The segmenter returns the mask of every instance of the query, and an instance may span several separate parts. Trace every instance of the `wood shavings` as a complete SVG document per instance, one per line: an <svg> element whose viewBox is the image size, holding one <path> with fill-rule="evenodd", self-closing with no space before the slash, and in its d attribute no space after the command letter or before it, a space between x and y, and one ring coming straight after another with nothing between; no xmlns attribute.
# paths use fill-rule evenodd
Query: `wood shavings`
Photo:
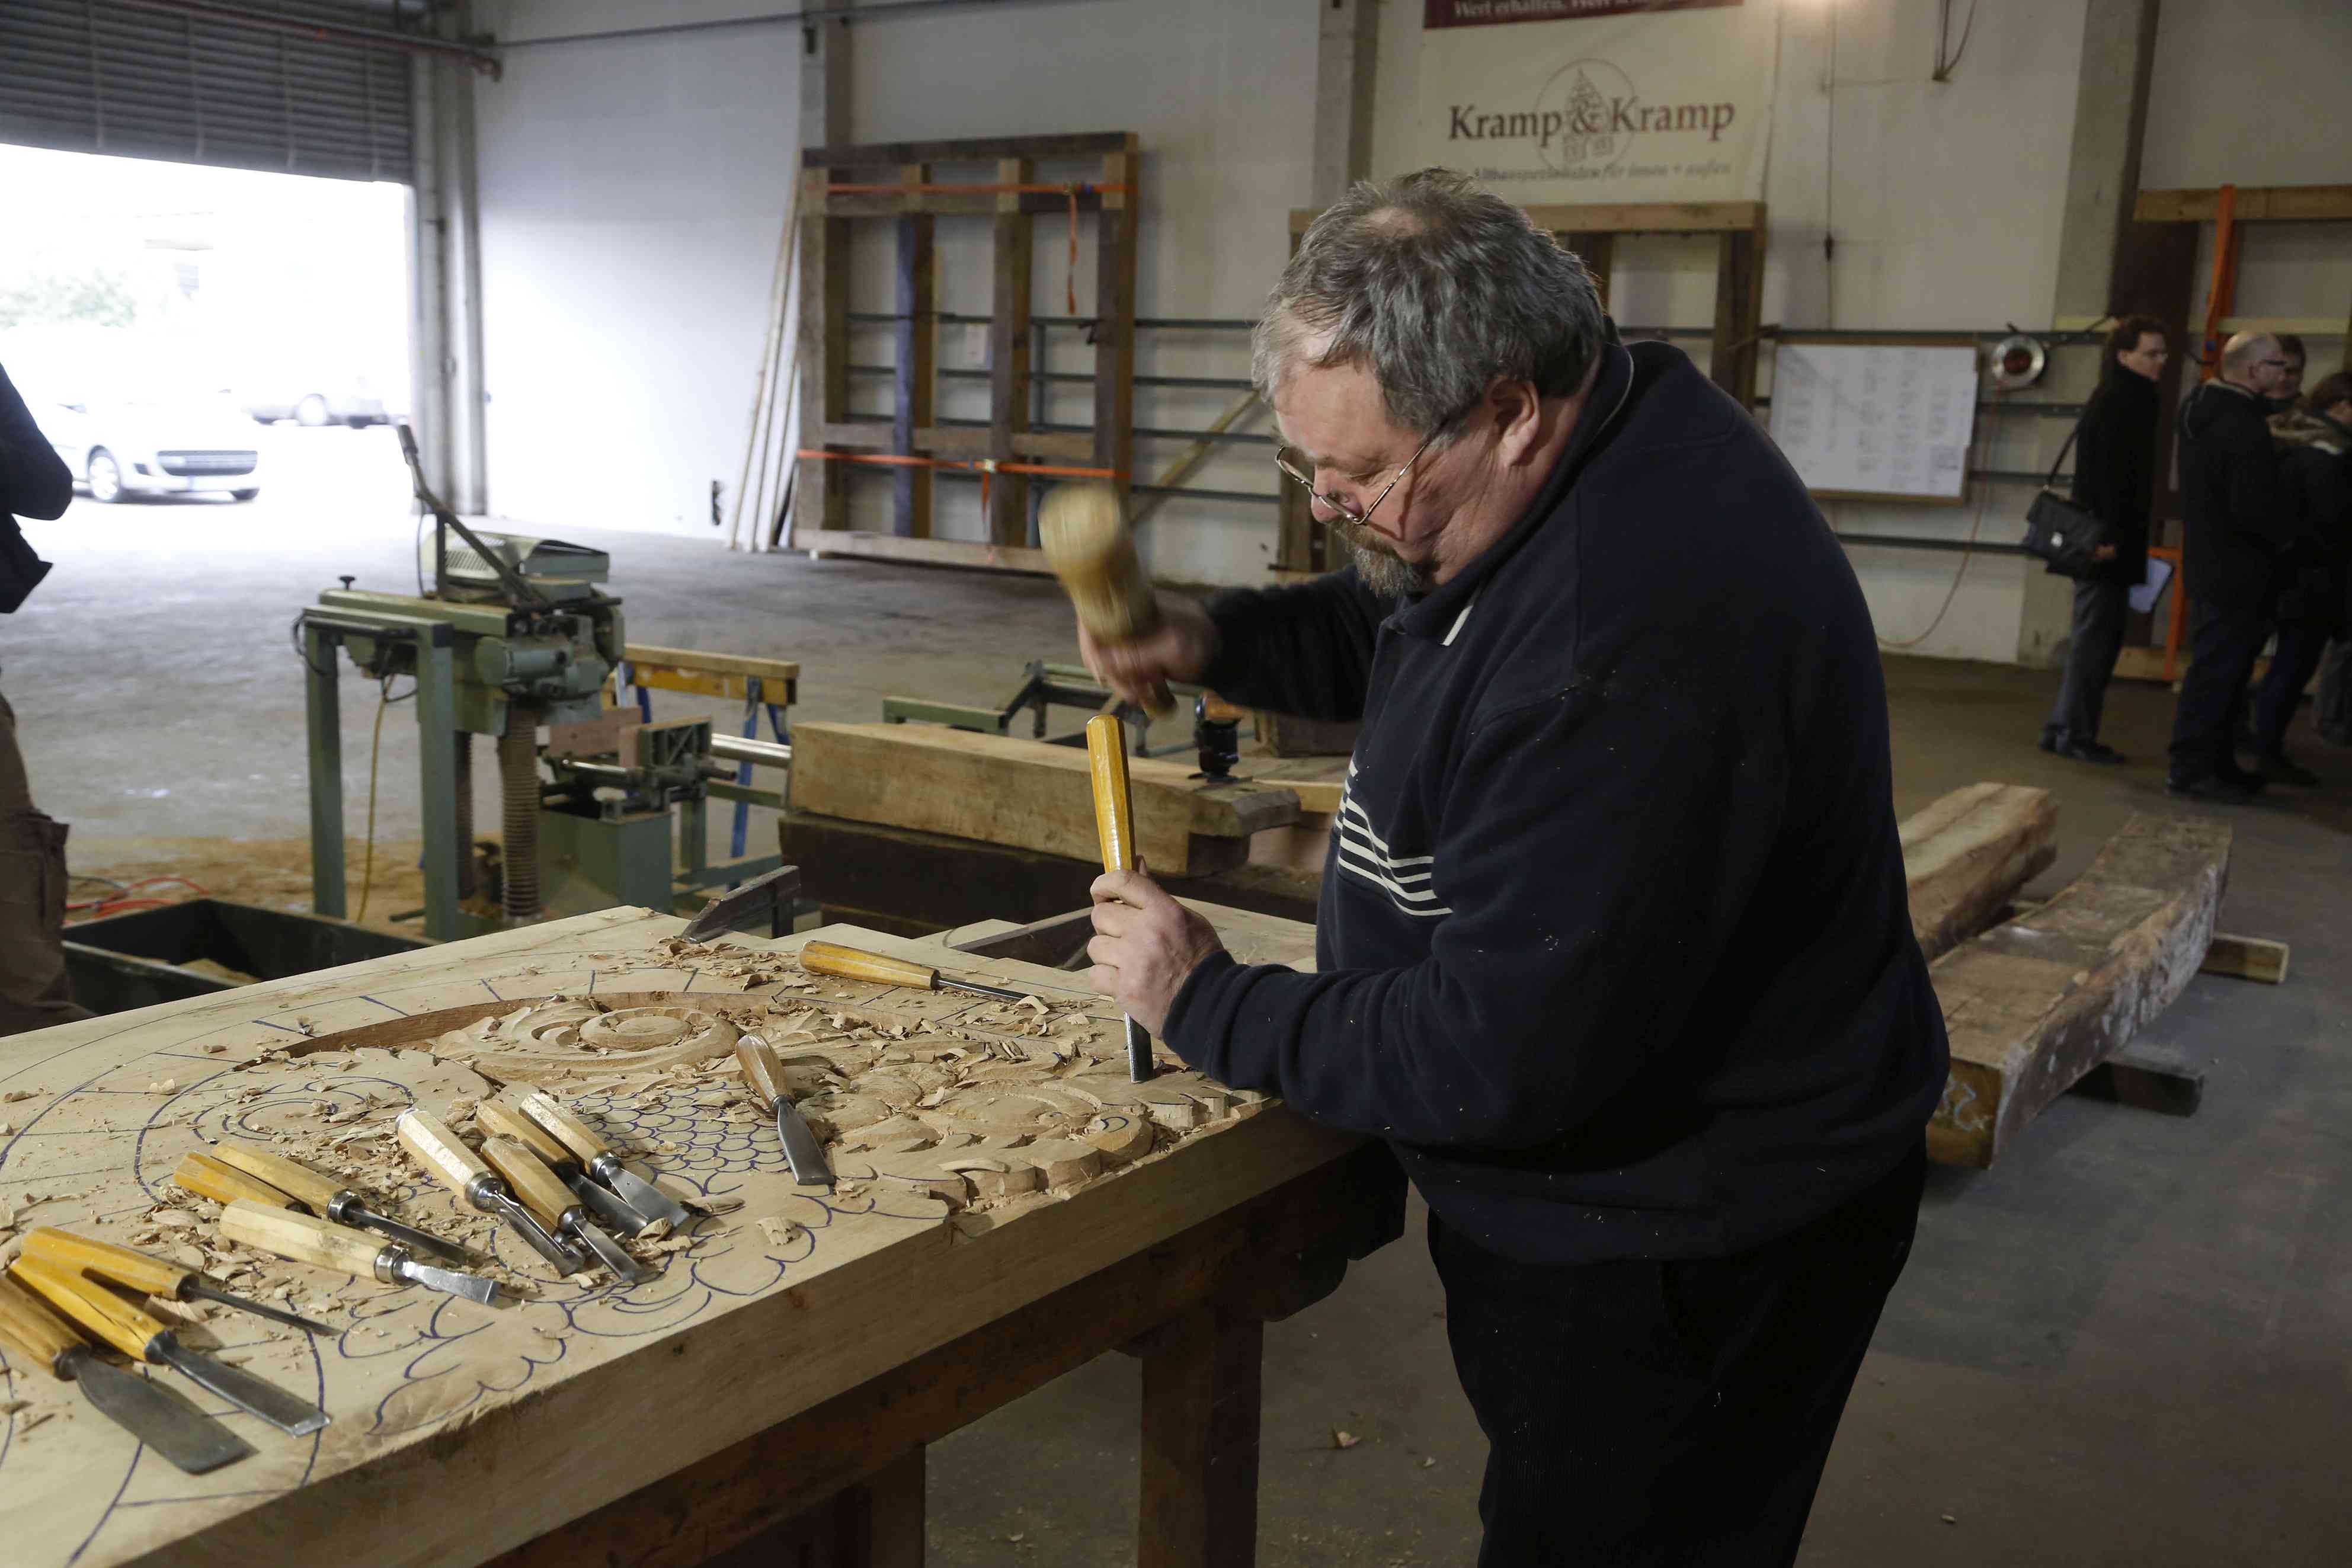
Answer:
<svg viewBox="0 0 2352 1568"><path fill-rule="evenodd" d="M769 1215L757 1220L758 1226L771 1245L781 1247L791 1245L801 1232L802 1227L790 1220Z"/></svg>
<svg viewBox="0 0 2352 1568"><path fill-rule="evenodd" d="M1360 1436L1345 1430L1334 1429L1331 1434L1332 1447L1339 1450L1346 1450L1357 1446L1361 1440Z"/></svg>
<svg viewBox="0 0 2352 1568"><path fill-rule="evenodd" d="M169 1093L175 1092L177 1089L175 1079L166 1078L159 1080L151 1081L147 1088L150 1093Z"/></svg>
<svg viewBox="0 0 2352 1568"><path fill-rule="evenodd" d="M15 1432L20 1438L59 1413L56 1406L33 1409L18 1417L15 1423Z"/></svg>
<svg viewBox="0 0 2352 1568"><path fill-rule="evenodd" d="M7 1091L0 1097L0 1102L14 1103L39 1097L43 1091L33 1089L17 1089Z"/></svg>

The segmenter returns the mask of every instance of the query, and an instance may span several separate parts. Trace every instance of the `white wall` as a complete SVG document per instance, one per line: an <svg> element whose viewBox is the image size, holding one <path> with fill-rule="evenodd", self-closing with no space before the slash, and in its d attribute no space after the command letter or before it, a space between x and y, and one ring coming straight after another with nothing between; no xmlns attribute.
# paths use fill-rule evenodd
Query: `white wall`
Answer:
<svg viewBox="0 0 2352 1568"><path fill-rule="evenodd" d="M667 528L705 535L709 479L734 480L752 386L777 228L795 154L798 28L767 26L512 51L505 82L479 84L493 503L515 518ZM1968 52L1949 83L1930 81L1937 0L1785 0L1767 196L1773 212L1764 320L1791 327L1910 331L2050 325L2086 0L1979 0ZM971 16L936 11L852 28L852 136L865 142L1133 129L1145 148L1139 312L1157 316L1251 316L1286 254L1287 210L1308 199L1318 5L1311 0L1031 0ZM2283 0L2165 0L2145 184L2352 179L2311 125L2352 76L2352 8ZM2019 561L1973 557L1952 593L1958 555L1857 548L1853 557L1884 636L1937 655L2006 660L2019 656L2025 574ZM1180 501L1159 512L1144 540L1154 571L1171 580L1259 583L1275 547L1271 506ZM1704 327L1711 319L1715 261L1706 241L1654 239L1621 244L1611 306L1629 324ZM757 13L766 1L503 0L485 16L507 37ZM1832 520L1845 532L2012 540L2029 489L1979 484L1965 509L1834 503ZM1408 169L1422 7L1387 0L1380 16L1374 172ZM2342 303L2284 304L2335 290L2342 236L2311 231L2247 258L2241 309L2340 313ZM1243 334L1144 332L1138 372L1237 377L1246 372ZM985 311L987 241L980 220L939 221L940 308ZM2018 471L2044 468L2064 429L2057 420L1983 419L1973 466ZM1228 392L1138 389L1139 426L1197 428L1227 405ZM1264 494L1274 489L1265 446L1226 446L1192 485ZM1040 220L1034 308L1065 313L1062 224ZM855 307L887 309L891 279L887 234L874 225L861 241ZM942 479L937 532L978 537L977 489ZM2072 349L2032 396L2072 400L2092 384L2095 354ZM982 365L975 333L942 331L942 366ZM893 357L887 330L859 329L851 359L879 365ZM1083 386L1055 393L1048 418L1085 425L1091 410ZM881 526L887 484L861 481L852 516ZM940 412L979 417L985 392L948 382ZM1075 334L1053 333L1047 366L1087 368ZM1136 467L1147 478L1177 455L1179 444L1141 439ZM881 412L887 380L854 378L854 405ZM1091 310L1092 274L1082 251L1077 312Z"/></svg>
<svg viewBox="0 0 2352 1568"><path fill-rule="evenodd" d="M2352 183L2352 150L2330 123L2352 80L2352 6L2316 0L2165 0L2159 17L2144 163L2143 186L2157 189ZM2352 310L2352 224L2252 225L2241 244L2234 317L2295 323L2305 338L2311 362L2305 384L2345 362L2344 323ZM2191 321L2201 329L2207 304L2211 235L2209 226L2200 249Z"/></svg>
<svg viewBox="0 0 2352 1568"><path fill-rule="evenodd" d="M2161 0L2143 161L2144 189L2352 183L2352 157L2336 121L2352 79L2352 6L2329 0Z"/></svg>
<svg viewBox="0 0 2352 1568"><path fill-rule="evenodd" d="M635 528L719 538L709 523L710 479L736 485L760 358L775 252L796 158L799 31L768 27L511 50L502 81L477 80L490 510L499 517L556 529L574 525ZM481 21L504 37L646 23L648 7L516 2L480 7Z"/></svg>
<svg viewBox="0 0 2352 1568"><path fill-rule="evenodd" d="M1968 331L2008 324L2050 323L2084 13L2084 0L1982 0L1966 54L1948 83L1932 82L1937 5L1927 0L1786 0L1765 195L1770 214L1763 320L1792 328ZM2023 571L2015 559L1972 557L1954 593L1958 554L1864 547L1850 552L1884 639L1915 644L1921 654L2009 661L2017 652ZM1620 240L1609 299L1612 314L1628 326L1705 327L1712 321L1717 253L1711 238ZM2013 486L1974 485L1968 508L1830 501L1823 506L1840 532L1965 539L1974 527L1985 542L2012 542L2030 492ZM1981 418L1972 467L2016 470L2046 464L2064 429L2044 421ZM1419 6L1391 4L1383 12L1381 68L1383 100L1410 102L1421 35ZM1412 122L1402 114L1382 120L1374 146L1378 172L1400 172L1412 162ZM1706 340L1676 340L1705 363ZM1835 235L1834 261L1823 258L1824 228ZM2064 395L2058 383L2034 395Z"/></svg>

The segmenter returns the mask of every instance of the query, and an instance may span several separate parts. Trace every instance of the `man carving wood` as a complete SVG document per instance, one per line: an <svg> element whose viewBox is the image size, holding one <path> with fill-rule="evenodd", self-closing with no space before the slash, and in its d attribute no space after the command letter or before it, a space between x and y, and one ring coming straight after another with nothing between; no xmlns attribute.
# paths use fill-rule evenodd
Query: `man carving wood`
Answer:
<svg viewBox="0 0 2352 1568"><path fill-rule="evenodd" d="M1357 187L1316 224L1274 291L1255 340L1254 376L1286 441L1276 459L1351 549L1352 565L1307 584L1192 601L1164 595L1159 632L1118 647L1082 638L1090 666L1129 697L1162 679L1202 682L1246 705L1363 724L1326 863L1316 974L1234 963L1207 927L1139 873L1097 882L1093 980L1191 1064L1230 1084L1276 1091L1305 1116L1387 1139L1426 1198L1457 1371L1493 1447L1481 1498L1485 1564L1791 1562L1842 1408L1916 1223L1923 1129L1946 1079L1946 1038L1906 912L1881 675L1866 608L1843 553L1794 474L1742 410L1669 346L1617 343L1584 267L1512 208L1450 172Z"/></svg>

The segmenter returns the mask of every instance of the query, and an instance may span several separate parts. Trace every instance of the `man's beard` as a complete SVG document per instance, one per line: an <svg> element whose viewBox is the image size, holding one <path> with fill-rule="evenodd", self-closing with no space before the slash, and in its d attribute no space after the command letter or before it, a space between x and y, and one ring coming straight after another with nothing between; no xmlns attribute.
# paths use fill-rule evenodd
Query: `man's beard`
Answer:
<svg viewBox="0 0 2352 1568"><path fill-rule="evenodd" d="M1433 570L1430 565L1411 563L1374 541L1377 537L1370 529L1339 520L1331 525L1348 546L1360 580L1375 594L1386 598L1402 598L1427 594L1435 585Z"/></svg>

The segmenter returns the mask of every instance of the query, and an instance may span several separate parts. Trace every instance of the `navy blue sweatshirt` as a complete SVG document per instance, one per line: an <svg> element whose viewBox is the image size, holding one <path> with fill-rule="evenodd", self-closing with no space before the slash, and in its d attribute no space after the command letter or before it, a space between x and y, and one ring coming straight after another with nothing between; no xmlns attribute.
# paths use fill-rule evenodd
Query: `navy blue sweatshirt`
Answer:
<svg viewBox="0 0 2352 1568"><path fill-rule="evenodd" d="M18 514L51 521L62 515L72 499L72 476L38 429L4 369L0 371L0 613L14 612L49 570L49 563L37 558L14 521Z"/></svg>
<svg viewBox="0 0 2352 1568"><path fill-rule="evenodd" d="M1235 701L1307 716L1362 721L1320 894L1318 973L1210 957L1185 981L1165 1025L1171 1048L1223 1082L1276 1092L1310 1119L1387 1139L1434 1210L1482 1246L1533 1263L1709 1256L1748 1250L1832 1209L1917 1148L1948 1073L1942 1019L1910 926L1891 786L1885 696L1869 616L1849 564L1797 477L1746 414L1668 346L1611 347L1566 453L1522 520L1459 576L1416 601L1378 600L1349 569L1296 587L1224 595L1210 605L1223 643L1204 682Z"/></svg>

